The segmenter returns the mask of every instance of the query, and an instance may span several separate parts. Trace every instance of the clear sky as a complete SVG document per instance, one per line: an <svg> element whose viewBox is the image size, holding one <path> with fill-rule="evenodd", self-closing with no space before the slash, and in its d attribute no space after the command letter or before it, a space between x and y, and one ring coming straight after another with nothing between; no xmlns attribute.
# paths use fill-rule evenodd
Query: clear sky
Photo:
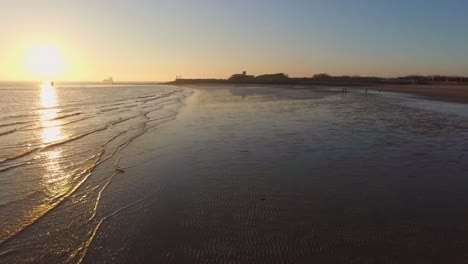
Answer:
<svg viewBox="0 0 468 264"><path fill-rule="evenodd" d="M0 11L0 80L30 80L36 78L26 66L30 50L42 43L53 45L63 57L63 69L56 78L69 81L100 80L112 76L118 81L158 81L171 80L177 75L184 77L227 77L233 73L245 70L252 74L284 72L292 76L311 76L315 73L324 72L335 75L353 75L394 76L412 74L427 74L468 75L468 1L464 0L314 0L279 1L275 0L108 0L50 0L46 1L30 0L2 0Z"/></svg>

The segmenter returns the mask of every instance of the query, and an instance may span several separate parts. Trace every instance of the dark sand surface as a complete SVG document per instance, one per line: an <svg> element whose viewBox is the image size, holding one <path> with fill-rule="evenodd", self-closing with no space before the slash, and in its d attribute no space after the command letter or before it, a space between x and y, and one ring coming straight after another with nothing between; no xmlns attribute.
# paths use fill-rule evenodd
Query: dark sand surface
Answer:
<svg viewBox="0 0 468 264"><path fill-rule="evenodd" d="M115 216L120 228L104 225L84 258L86 263L104 262L109 256L103 253L107 249L114 253L112 262L133 263L462 263L468 260L468 197L465 192L468 187L468 128L468 108L459 109L460 115L452 114L450 104L442 105L432 101L420 100L417 107L411 106L416 99L363 93L340 94L327 92L319 93L306 90L271 89L267 87L198 87L177 120L150 136L137 140L139 146L166 145L159 159L128 171L127 174L145 175L147 189L158 188L158 194L123 216Z"/></svg>
<svg viewBox="0 0 468 264"><path fill-rule="evenodd" d="M365 92L367 88L368 92L382 92L405 93L423 97L427 99L433 100L462 103L468 103L468 84L443 84L421 85L377 85L353 86L341 86L349 92ZM283 86L278 86L279 87L289 89L309 89L315 91L319 91L328 90L327 86L313 86L309 85L301 86Z"/></svg>
<svg viewBox="0 0 468 264"><path fill-rule="evenodd" d="M396 92L407 93L426 97L430 99L453 102L468 103L468 85L442 84L435 84L433 85L384 85L377 87L370 88L373 90L379 90L392 92Z"/></svg>

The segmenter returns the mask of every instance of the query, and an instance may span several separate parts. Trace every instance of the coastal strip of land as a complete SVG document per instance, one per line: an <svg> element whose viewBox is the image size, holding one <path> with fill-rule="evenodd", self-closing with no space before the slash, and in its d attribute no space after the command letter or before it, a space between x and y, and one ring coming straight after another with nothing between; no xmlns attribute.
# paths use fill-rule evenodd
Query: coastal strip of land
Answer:
<svg viewBox="0 0 468 264"><path fill-rule="evenodd" d="M404 81L398 82L399 81L392 82L391 80L375 82L377 81L361 79L346 79L314 80L302 83L292 82L284 80L282 81L259 81L255 82L237 81L218 79L181 79L167 83L171 85L192 86L208 86L225 85L248 86L256 85L259 86L268 86L273 88L292 89L299 89L314 90L318 92L325 90L330 91L322 88L327 87L342 87L344 92L388 92L405 93L423 97L427 99L450 102L463 103L468 103L468 83L464 82L438 82L420 83Z"/></svg>
<svg viewBox="0 0 468 264"><path fill-rule="evenodd" d="M380 85L369 87L369 89L376 91L406 93L424 97L428 99L451 102L464 103L468 103L468 85L464 84L433 84L431 85Z"/></svg>
<svg viewBox="0 0 468 264"><path fill-rule="evenodd" d="M425 97L428 99L452 102L464 103L468 103L468 77L444 76L439 75L423 76L416 75L393 78L370 77L354 76L334 76L324 73L315 74L313 77L290 77L284 73L265 74L256 76L247 74L244 70L242 73L234 74L229 79L189 79L178 77L173 81L166 83L172 85L179 85L183 86L192 85L202 85L206 86L215 85L234 85L238 86L249 85L257 85L288 89L303 89L320 91L329 89L321 89L325 86L332 87L343 87L342 92L370 91L406 93ZM337 92L341 91L338 88Z"/></svg>

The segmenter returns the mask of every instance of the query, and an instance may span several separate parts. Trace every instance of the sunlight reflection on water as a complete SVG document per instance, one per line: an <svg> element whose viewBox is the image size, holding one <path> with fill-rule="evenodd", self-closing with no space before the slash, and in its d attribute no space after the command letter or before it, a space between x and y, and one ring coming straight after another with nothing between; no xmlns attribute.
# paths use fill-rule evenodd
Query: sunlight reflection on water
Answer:
<svg viewBox="0 0 468 264"><path fill-rule="evenodd" d="M62 122L59 120L55 120L58 116L58 108L59 104L57 98L57 92L55 87L47 83L41 85L40 101L40 105L44 108L39 110L40 120L42 128L42 140L43 146L47 146L49 143L61 141L67 137L62 134L61 127ZM71 180L68 174L65 174L61 165L62 152L60 148L54 148L43 152L42 151L41 156L45 161L43 166L45 170L42 181L49 198L53 200L53 199L66 193L70 188L70 182Z"/></svg>
<svg viewBox="0 0 468 264"><path fill-rule="evenodd" d="M61 131L61 120L55 120L58 116L58 109L56 108L58 105L57 97L56 88L48 84L44 84L41 86L40 101L40 105L44 108L39 110L41 125L43 128L42 133L42 137L43 145L45 145L52 142L61 140L65 138Z"/></svg>

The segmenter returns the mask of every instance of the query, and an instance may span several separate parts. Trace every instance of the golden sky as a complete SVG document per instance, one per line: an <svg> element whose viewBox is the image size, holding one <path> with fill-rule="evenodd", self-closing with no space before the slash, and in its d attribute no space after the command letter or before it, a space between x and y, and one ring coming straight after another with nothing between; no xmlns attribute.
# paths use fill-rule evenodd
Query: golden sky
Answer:
<svg viewBox="0 0 468 264"><path fill-rule="evenodd" d="M179 76L190 78L224 78L244 70L253 75L267 73L284 72L292 76L304 77L323 72L336 75L391 76L418 74L468 75L468 34L464 34L468 19L464 11L468 6L468 2L450 1L425 1L423 7L417 3L397 0L387 2L366 0L346 1L304 1L257 0L253 1L207 0L202 1L180 0L129 1L125 0L78 1L56 0L43 1L31 0L6 0L1 3L0 80L35 80L47 78L59 81L99 81L111 76L117 81L167 81ZM47 59L49 55L39 55L37 49L47 46L45 53L52 54L52 62ZM41 69L42 65L49 67L56 69Z"/></svg>

